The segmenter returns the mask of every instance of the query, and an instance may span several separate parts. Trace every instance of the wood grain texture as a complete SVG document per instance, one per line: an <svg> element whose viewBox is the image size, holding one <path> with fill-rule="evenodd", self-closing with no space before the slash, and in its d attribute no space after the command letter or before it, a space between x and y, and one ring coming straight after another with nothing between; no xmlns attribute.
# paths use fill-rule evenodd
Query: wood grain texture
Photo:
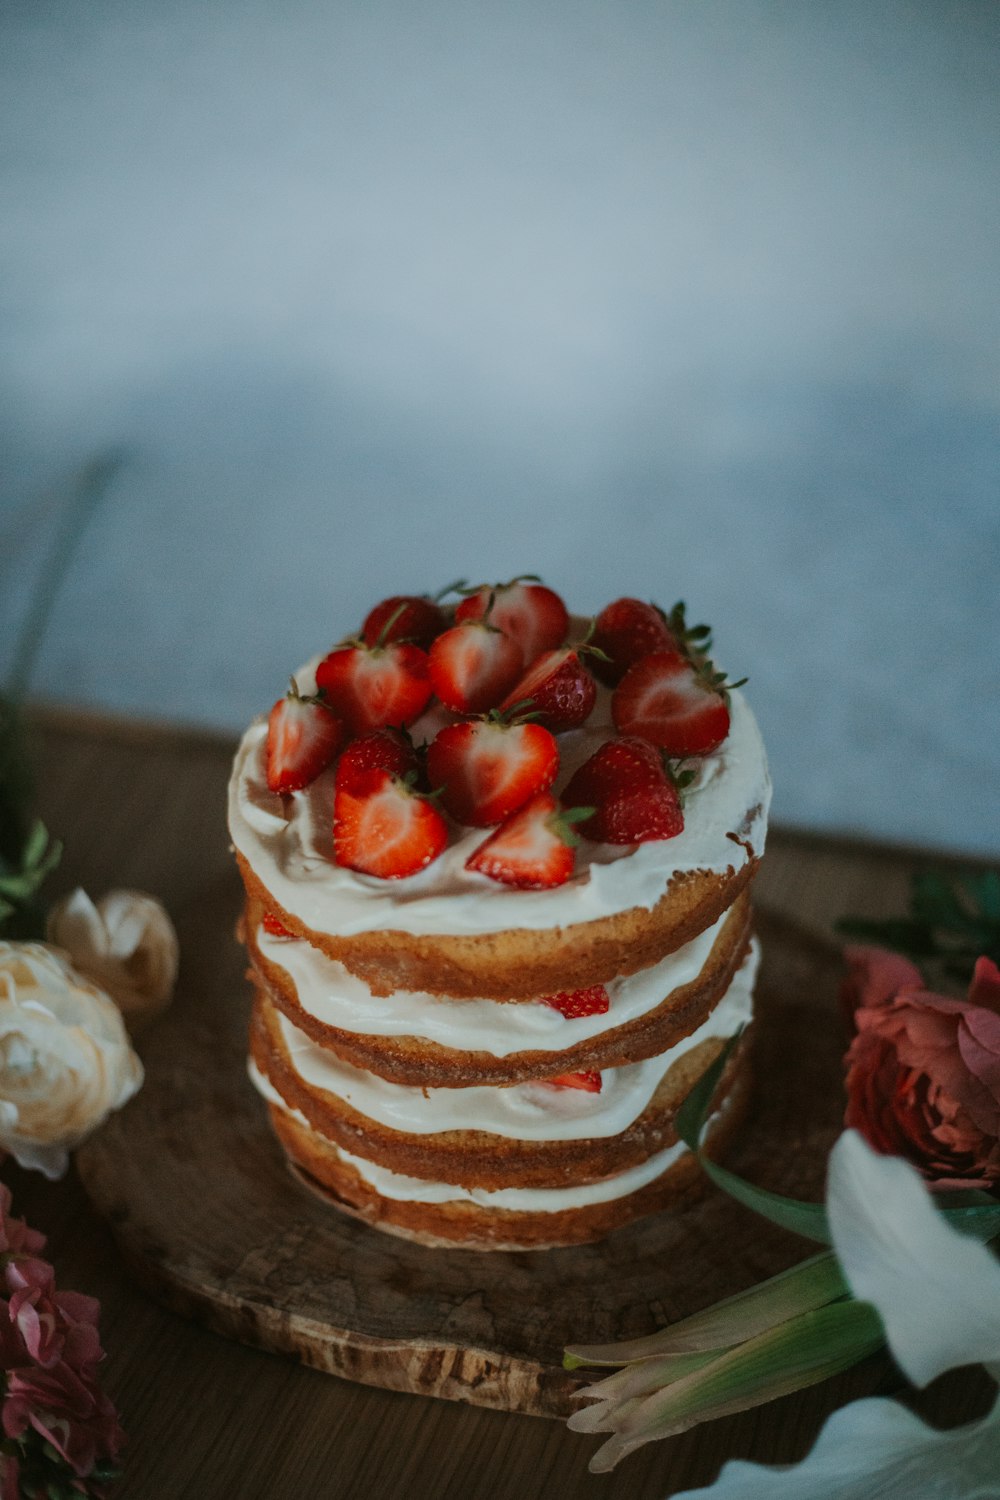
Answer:
<svg viewBox="0 0 1000 1500"><path fill-rule="evenodd" d="M94 1204L109 1220L129 1266L169 1305L243 1341L296 1355L311 1366L366 1383L537 1415L566 1417L581 1381L560 1368L564 1344L636 1336L702 1307L789 1263L787 1239L713 1192L684 1210L655 1215L592 1245L538 1253L475 1253L421 1247L367 1228L305 1193L288 1171L245 1073L246 986L237 973L208 1009L183 997L146 1051L147 1080L138 1098L78 1154L78 1167ZM836 949L798 933L786 921L765 918L756 1070L761 1078L758 1103L735 1158L742 1169L780 1189L819 1193L827 1147L839 1122L842 1038L833 1003L838 967ZM225 912L204 915L225 935Z"/></svg>
<svg viewBox="0 0 1000 1500"><path fill-rule="evenodd" d="M655 1500L710 1483L728 1457L783 1465L801 1458L832 1409L895 1380L887 1361L876 1359L819 1386L641 1449L609 1475L591 1476L586 1465L601 1440L571 1433L560 1423L453 1401L433 1401L316 1372L289 1356L274 1355L220 1336L150 1299L129 1274L104 1219L92 1209L75 1172L56 1184L7 1162L2 1173L13 1188L15 1210L46 1233L59 1284L100 1298L105 1387L118 1405L129 1439L116 1500L217 1500L222 1495L247 1500L425 1500ZM221 736L48 709L34 717L39 813L67 847L49 893L54 897L80 883L96 896L113 885L146 888L166 903L181 938L180 1002L196 1026L211 1017L220 995L241 994L240 957L228 930L241 901L223 823L224 791L234 743ZM912 870L945 862L940 854L778 829L774 829L755 889L763 902L821 936L847 911L880 917L901 911ZM944 1426L980 1414L992 1394L987 1379L960 1371L938 1382L918 1403L930 1419ZM804 1252L804 1243L774 1232L774 1244L748 1232L750 1217L731 1207L723 1215L724 1234L742 1237L747 1283L766 1273L772 1248L790 1263ZM672 1315L672 1268L665 1262L650 1307L659 1320ZM780 1168L794 1181L814 1144L789 1137ZM801 995L802 1066L813 1066L809 996ZM159 1044L155 1028L139 1047L148 1061ZM178 1063L178 1107L184 1102L184 1059ZM981 868L983 862L954 858L955 870ZM717 1243L706 1248L710 1260L728 1251Z"/></svg>

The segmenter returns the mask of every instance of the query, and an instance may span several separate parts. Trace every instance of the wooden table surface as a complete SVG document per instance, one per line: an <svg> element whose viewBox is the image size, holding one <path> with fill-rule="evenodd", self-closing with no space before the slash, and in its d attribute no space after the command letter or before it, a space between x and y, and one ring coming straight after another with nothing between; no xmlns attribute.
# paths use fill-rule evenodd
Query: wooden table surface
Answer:
<svg viewBox="0 0 1000 1500"><path fill-rule="evenodd" d="M90 1207L74 1171L56 1185L7 1163L3 1174L14 1190L14 1210L47 1234L59 1284L100 1298L106 1382L129 1436L119 1500L234 1497L238 1500L289 1500L293 1497L462 1497L466 1500L510 1500L571 1496L586 1500L642 1500L709 1483L728 1456L782 1464L796 1460L808 1449L825 1415L845 1399L896 1385L889 1361L880 1356L831 1383L642 1449L605 1477L589 1475L586 1464L601 1440L572 1434L559 1422L363 1387L225 1339L160 1308L128 1279L108 1228ZM205 733L36 708L32 718L32 749L39 782L38 811L66 850L49 892L52 897L79 884L95 897L112 887L135 887L157 895L172 915L181 940L181 984L212 1003L213 977L231 962L232 925L241 899L224 825L224 793L234 743ZM778 829L773 831L756 889L762 902L824 932L846 912L882 916L903 911L911 870L942 857ZM988 1389L982 1379L962 1374L937 1383L922 1407L938 1420L957 1420L982 1410ZM202 917L207 909L228 914L208 939Z"/></svg>

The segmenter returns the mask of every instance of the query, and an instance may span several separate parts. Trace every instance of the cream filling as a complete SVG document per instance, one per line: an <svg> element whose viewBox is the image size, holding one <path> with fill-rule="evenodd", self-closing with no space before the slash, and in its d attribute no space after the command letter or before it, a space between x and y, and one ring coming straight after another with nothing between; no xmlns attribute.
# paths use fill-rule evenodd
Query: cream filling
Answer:
<svg viewBox="0 0 1000 1500"><path fill-rule="evenodd" d="M648 1158L642 1163L598 1182L557 1188L510 1188L487 1190L425 1180L398 1173L342 1150L331 1142L324 1142L341 1160L355 1169L365 1182L382 1196L393 1200L439 1204L458 1201L472 1203L482 1207L530 1212L557 1212L616 1200L637 1191L658 1177L687 1152L687 1146L678 1142ZM261 1095L313 1134L318 1134L301 1113L288 1105L251 1061L249 1068L250 1078Z"/></svg>
<svg viewBox="0 0 1000 1500"><path fill-rule="evenodd" d="M563 1050L650 1013L673 992L698 978L727 917L727 911L717 922L655 966L606 984L610 1004L607 1013L568 1019L550 1005L539 1003L504 1004L489 999L453 1001L422 993L397 991L387 999L373 996L367 984L304 940L276 937L260 926L256 940L263 956L287 975L304 1010L323 1024L352 1033L382 1036L412 1036L460 1051L482 1051L499 1058L523 1051Z"/></svg>
<svg viewBox="0 0 1000 1500"><path fill-rule="evenodd" d="M281 1014L276 1016L291 1065L304 1086L331 1094L367 1118L394 1130L416 1135L475 1130L517 1140L549 1141L608 1138L620 1134L644 1112L668 1068L703 1040L730 1037L752 1016L752 990L760 955L756 944L721 1001L702 1025L658 1057L603 1071L600 1094L533 1081L514 1085L424 1089L396 1084L345 1062L312 1041Z"/></svg>
<svg viewBox="0 0 1000 1500"><path fill-rule="evenodd" d="M466 860L488 833L453 825L451 843L439 858L415 876L389 881L361 875L333 864L331 837L334 771L324 772L305 790L283 798L268 791L265 773L266 722L252 724L237 751L229 792L229 825L233 844L283 909L314 930L346 936L380 929L423 935L471 934L520 928L542 930L594 920L633 908L655 906L677 872L698 870L722 874L742 867L751 855L734 838L746 841L757 857L763 852L771 788L758 727L742 694L731 695L731 732L719 750L696 761L697 776L685 794L685 829L676 837L628 847L580 843L575 874L566 884L548 890L520 891L463 868ZM556 789L613 733L609 693L601 688L592 717L583 727L559 736L561 766ZM439 712L414 725L414 738L431 737L441 717ZM303 693L314 689L315 660L296 676Z"/></svg>

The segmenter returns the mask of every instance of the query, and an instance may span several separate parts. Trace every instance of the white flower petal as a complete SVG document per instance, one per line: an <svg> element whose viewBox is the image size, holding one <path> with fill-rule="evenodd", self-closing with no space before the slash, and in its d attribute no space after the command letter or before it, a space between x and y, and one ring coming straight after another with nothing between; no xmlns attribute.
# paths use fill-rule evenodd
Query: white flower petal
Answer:
<svg viewBox="0 0 1000 1500"><path fill-rule="evenodd" d="M112 996L133 1031L164 1009L172 997L178 966L178 942L173 926L161 903L145 893L129 890L110 890L95 905L83 890L79 889L53 906L48 919L48 940L66 951L75 967Z"/></svg>
<svg viewBox="0 0 1000 1500"><path fill-rule="evenodd" d="M707 1488L675 1495L674 1500L817 1500L946 1500L995 1500L1000 1493L1000 1398L983 1420L944 1432L932 1429L898 1403L881 1398L853 1402L829 1418L809 1456L794 1468L777 1469L734 1460L725 1465L716 1483Z"/></svg>
<svg viewBox="0 0 1000 1500"><path fill-rule="evenodd" d="M129 1043L120 1012L106 994L72 968L61 953L43 944L0 942L0 1147L10 1151L22 1166L39 1169L52 1178L63 1174L69 1152L99 1125L111 1110L119 1108L138 1090L143 1078L142 1066Z"/></svg>
<svg viewBox="0 0 1000 1500"><path fill-rule="evenodd" d="M915 1169L900 1159L877 1155L856 1131L846 1131L831 1152L827 1197L828 1213L834 1247L855 1297L872 1302L881 1316L894 1357L910 1380L921 1387L946 1370L973 1363L1000 1362L1000 1265L983 1245L951 1228L934 1207L930 1195Z"/></svg>

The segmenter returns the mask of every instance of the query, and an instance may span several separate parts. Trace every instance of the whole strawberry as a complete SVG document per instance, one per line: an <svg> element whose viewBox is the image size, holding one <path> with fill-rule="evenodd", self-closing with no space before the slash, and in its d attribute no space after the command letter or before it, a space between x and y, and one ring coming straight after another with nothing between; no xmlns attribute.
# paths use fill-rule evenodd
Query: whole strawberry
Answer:
<svg viewBox="0 0 1000 1500"><path fill-rule="evenodd" d="M516 641L521 649L526 667L543 651L554 649L566 639L570 623L567 609L559 595L541 583L535 575L522 575L508 583L492 585L484 584L467 595L456 609L456 622L487 618Z"/></svg>
<svg viewBox="0 0 1000 1500"><path fill-rule="evenodd" d="M559 751L551 731L534 722L511 722L496 714L486 718L444 726L427 750L427 773L430 786L441 789L441 801L448 812L458 821L469 826L488 827L501 822L536 793L550 787L559 767Z"/></svg>
<svg viewBox="0 0 1000 1500"><path fill-rule="evenodd" d="M385 727L348 742L337 763L336 774L337 787L353 789L359 777L368 771L381 769L404 780L408 775L415 780L420 770L420 757L407 732L390 727Z"/></svg>
<svg viewBox="0 0 1000 1500"><path fill-rule="evenodd" d="M434 803L415 791L410 784L379 768L359 773L349 788L337 785L334 799L333 844L336 864L383 879L398 879L420 872L444 851L448 838L447 822Z"/></svg>
<svg viewBox="0 0 1000 1500"><path fill-rule="evenodd" d="M605 659L594 661L594 672L608 687L617 684L634 662L655 651L673 650L682 653L662 611L655 605L630 597L623 597L606 606L597 616L591 641L603 654Z"/></svg>
<svg viewBox="0 0 1000 1500"><path fill-rule="evenodd" d="M271 791L282 794L294 792L310 784L333 760L343 738L343 724L328 705L319 698L300 695L296 682L292 679L290 691L273 705L269 716L265 756L267 785Z"/></svg>
<svg viewBox="0 0 1000 1500"><path fill-rule="evenodd" d="M437 635L447 628L448 622L445 612L436 600L425 596L390 596L375 606L366 617L361 632L362 639L370 646L393 643L399 641L409 641L426 650Z"/></svg>
<svg viewBox="0 0 1000 1500"><path fill-rule="evenodd" d="M606 741L572 776L563 793L563 801L567 807L590 807L593 814L579 824L580 830L590 841L621 845L671 838L683 831L684 821L677 788L667 774L661 756L653 746L641 738L627 737Z"/></svg>

